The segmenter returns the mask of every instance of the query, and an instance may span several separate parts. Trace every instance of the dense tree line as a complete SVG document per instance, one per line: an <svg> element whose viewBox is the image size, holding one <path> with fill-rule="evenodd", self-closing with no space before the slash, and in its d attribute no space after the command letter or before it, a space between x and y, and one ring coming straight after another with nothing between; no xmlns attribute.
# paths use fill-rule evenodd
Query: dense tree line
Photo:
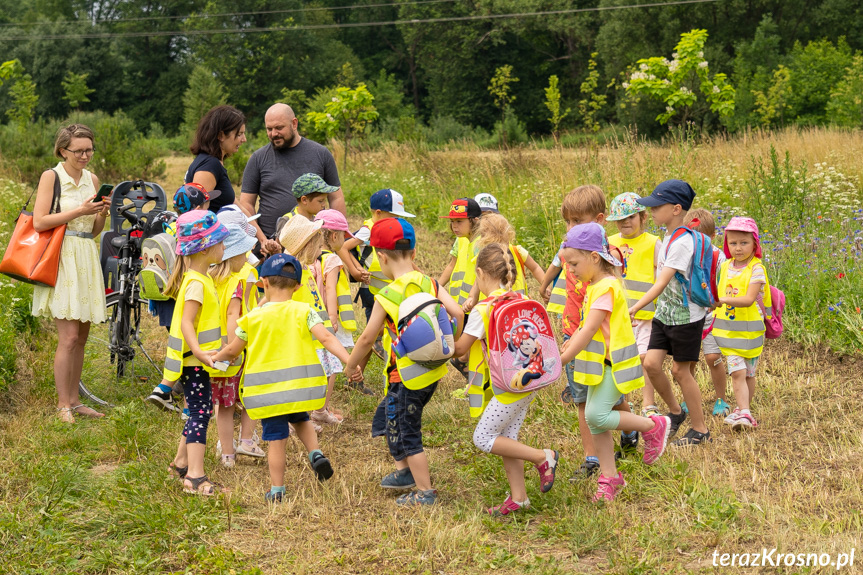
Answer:
<svg viewBox="0 0 863 575"><path fill-rule="evenodd" d="M98 0L0 0L0 61L18 59L32 79L39 97L34 115L44 118L64 118L73 108L62 83L69 72L86 76L89 102L76 102L78 110L124 111L141 130L176 134L183 124L183 98L196 65L211 72L223 87L227 101L248 113L252 130L259 129L266 106L284 97L309 106L320 92L343 81L366 82L376 98L382 128L410 130L411 122L440 123L491 129L501 116L487 88L498 67L512 65L512 111L529 133L550 134L544 91L552 75L558 76L563 108L578 109L594 52L597 72L591 91L607 96L607 104L597 112L599 120L656 128L655 116L666 107L658 102L628 102L624 86L637 60L654 56L670 57L683 32L704 28L710 35L703 54L713 72L725 72L738 93L735 114L722 122L724 128L793 122L824 123L839 84L852 97L861 81L849 68L863 74L863 58L854 54L863 48L863 5L857 0L721 0L708 3L621 9L604 9L646 3L642 0L472 0L421 2L407 0L387 6L383 0ZM598 11L505 18L359 26L354 24L564 10L575 8L604 8ZM0 109L9 108L11 83L0 87ZM563 119L562 129L580 127L581 117L575 112ZM719 121L705 112L702 123L719 127ZM109 37L76 38L81 34L113 34ZM850 124L857 122L852 101Z"/></svg>

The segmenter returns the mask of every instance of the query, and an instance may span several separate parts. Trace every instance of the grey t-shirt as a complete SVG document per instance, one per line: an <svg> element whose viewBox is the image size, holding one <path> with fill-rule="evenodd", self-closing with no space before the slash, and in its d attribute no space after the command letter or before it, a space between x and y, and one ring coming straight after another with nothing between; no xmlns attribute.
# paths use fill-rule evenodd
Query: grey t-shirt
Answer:
<svg viewBox="0 0 863 575"><path fill-rule="evenodd" d="M656 310L654 318L667 326L685 325L696 322L705 317L706 309L688 299L688 305L684 305L684 286L673 276L667 286L657 298ZM657 277L664 267L668 266L678 271L688 280L691 275L694 256L694 245L692 236L688 234L684 235L674 242L668 251L668 258L664 253L673 234L669 232L662 241L657 268Z"/></svg>
<svg viewBox="0 0 863 575"><path fill-rule="evenodd" d="M334 158L326 147L302 137L296 147L277 149L270 143L254 152L250 158L243 174L242 192L259 195L259 225L268 238L275 232L277 219L291 211L297 203L291 189L294 182L301 174L312 173L319 175L328 185L341 186Z"/></svg>

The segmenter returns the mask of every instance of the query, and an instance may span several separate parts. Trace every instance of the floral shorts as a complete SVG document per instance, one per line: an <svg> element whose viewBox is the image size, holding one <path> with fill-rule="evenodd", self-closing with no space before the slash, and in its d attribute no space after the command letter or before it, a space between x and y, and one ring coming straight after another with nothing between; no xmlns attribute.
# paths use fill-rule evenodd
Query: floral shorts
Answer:
<svg viewBox="0 0 863 575"><path fill-rule="evenodd" d="M325 349L320 348L316 350L327 377L339 373L343 373L343 367L337 357Z"/></svg>
<svg viewBox="0 0 863 575"><path fill-rule="evenodd" d="M212 395L214 405L218 405L224 407L230 407L236 404L239 399L238 391L242 373L242 369L237 375L230 377L211 377Z"/></svg>
<svg viewBox="0 0 863 575"><path fill-rule="evenodd" d="M757 365L760 357L750 358L744 358L734 355L730 355L726 357L728 373L730 375L737 371L746 370L746 377L755 377Z"/></svg>

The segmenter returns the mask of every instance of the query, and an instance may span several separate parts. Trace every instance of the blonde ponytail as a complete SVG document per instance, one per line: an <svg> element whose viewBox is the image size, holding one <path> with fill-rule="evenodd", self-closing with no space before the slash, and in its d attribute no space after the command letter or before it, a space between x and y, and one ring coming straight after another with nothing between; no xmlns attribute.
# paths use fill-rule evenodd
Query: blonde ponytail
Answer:
<svg viewBox="0 0 863 575"><path fill-rule="evenodd" d="M502 285L505 289L509 290L515 282L517 275L516 268L516 264L508 245L504 245L499 243L492 243L481 249L477 257L477 261L476 268L482 270L486 276Z"/></svg>
<svg viewBox="0 0 863 575"><path fill-rule="evenodd" d="M491 213L486 213L480 220L478 232L480 238L477 243L479 248L481 248L495 243L508 246L515 242L515 230L505 217L499 214Z"/></svg>

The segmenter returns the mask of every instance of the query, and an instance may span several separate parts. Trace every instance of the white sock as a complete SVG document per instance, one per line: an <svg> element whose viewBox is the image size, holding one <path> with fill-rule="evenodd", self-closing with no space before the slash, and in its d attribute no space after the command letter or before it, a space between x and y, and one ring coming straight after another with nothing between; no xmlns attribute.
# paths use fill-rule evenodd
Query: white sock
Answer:
<svg viewBox="0 0 863 575"><path fill-rule="evenodd" d="M747 414L751 415L751 413L749 409L741 409L740 412L742 414Z"/></svg>
<svg viewBox="0 0 863 575"><path fill-rule="evenodd" d="M551 467L555 467L556 466L555 455L554 451L549 449L545 449L543 450L545 453L546 457L546 461Z"/></svg>

